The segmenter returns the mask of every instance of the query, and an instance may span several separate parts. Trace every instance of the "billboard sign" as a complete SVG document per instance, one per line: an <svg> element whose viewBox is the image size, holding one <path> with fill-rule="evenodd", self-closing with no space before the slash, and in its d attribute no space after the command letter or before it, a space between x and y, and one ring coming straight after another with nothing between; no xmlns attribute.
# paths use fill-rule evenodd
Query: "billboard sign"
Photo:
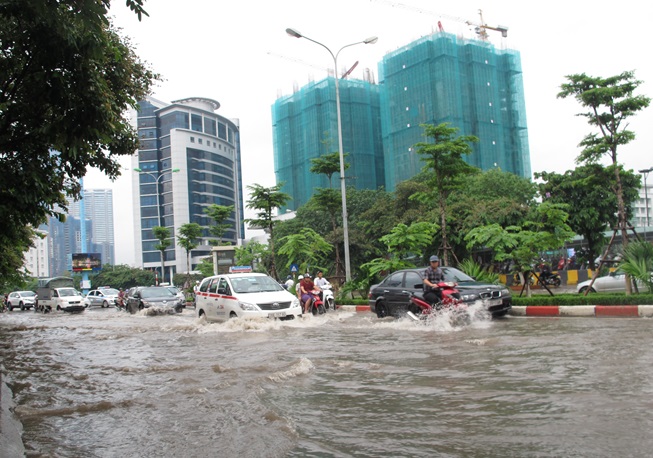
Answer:
<svg viewBox="0 0 653 458"><path fill-rule="evenodd" d="M72 253L72 268L73 272L96 271L101 269L101 257L100 253Z"/></svg>

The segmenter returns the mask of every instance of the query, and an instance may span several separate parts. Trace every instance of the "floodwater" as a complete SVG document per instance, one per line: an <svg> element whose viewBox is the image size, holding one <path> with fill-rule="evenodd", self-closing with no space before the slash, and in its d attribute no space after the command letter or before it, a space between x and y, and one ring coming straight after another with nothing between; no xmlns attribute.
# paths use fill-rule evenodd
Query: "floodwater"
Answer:
<svg viewBox="0 0 653 458"><path fill-rule="evenodd" d="M464 327L453 329L445 319L426 324L388 318L380 320L370 313L340 312L288 322L234 320L219 325L198 320L190 308L179 315L131 315L112 309L93 308L78 315L13 312L0 315L0 350L3 390L2 435L2 457L409 457L649 457L653 448L653 343L652 320L644 318L533 318L479 319ZM23 434L12 434L9 422Z"/></svg>

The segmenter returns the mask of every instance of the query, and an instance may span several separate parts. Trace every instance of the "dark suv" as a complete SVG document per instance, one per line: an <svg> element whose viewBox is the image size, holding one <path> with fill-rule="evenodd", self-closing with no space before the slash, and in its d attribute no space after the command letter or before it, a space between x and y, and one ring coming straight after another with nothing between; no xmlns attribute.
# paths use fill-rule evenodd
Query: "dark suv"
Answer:
<svg viewBox="0 0 653 458"><path fill-rule="evenodd" d="M381 317L388 315L399 317L405 315L408 309L410 292L415 293L418 297L423 297L423 274L427 267L407 269L397 271L389 275L380 283L371 287L368 298L371 311ZM511 294L507 286L478 282L461 271L451 267L441 267L444 273L445 281L457 283L456 289L460 292L462 300L468 304L481 299L493 317L501 317L506 315L511 308Z"/></svg>

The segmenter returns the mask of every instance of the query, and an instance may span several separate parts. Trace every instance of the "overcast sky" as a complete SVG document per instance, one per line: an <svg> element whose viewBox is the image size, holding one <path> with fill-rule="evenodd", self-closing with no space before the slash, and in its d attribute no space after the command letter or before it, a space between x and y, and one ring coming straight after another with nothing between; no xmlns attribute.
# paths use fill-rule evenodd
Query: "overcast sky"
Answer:
<svg viewBox="0 0 653 458"><path fill-rule="evenodd" d="M121 1L114 1L111 12L115 23L131 41L138 55L164 78L155 88L153 97L166 102L188 97L205 97L217 100L221 105L218 114L240 120L244 184L274 185L271 106L279 96L291 94L294 88L326 76L326 68L333 68L333 60L325 49L307 40L289 37L284 30L291 27L337 52L342 46L376 36L380 39L373 45L358 45L345 49L339 56L339 66L348 67L360 61L350 78L362 78L364 69L369 68L378 82L378 64L385 54L435 30L439 20L446 31L473 39L475 31L464 21L479 22L479 8L487 25L508 27L508 37L502 39L499 32L489 31L490 41L498 48L516 49L521 53L532 170L562 172L574 168L580 140L591 130L584 118L574 116L582 110L575 100L555 98L566 75L583 72L592 76L612 76L631 69L643 83L638 93L653 96L653 61L650 57L652 2L626 0L621 2L584 0L537 2L498 0L439 2L423 0L332 0L328 1L294 0L222 2L211 0L148 0L144 6L150 15L139 22ZM116 219L116 263L134 264L134 256L131 209L125 206L131 199L130 181L125 176L112 183L95 171L90 171L85 180L85 188L113 188ZM619 159L627 168L636 170L653 166L653 108L649 108L631 120L630 128L636 132L637 140L619 150Z"/></svg>

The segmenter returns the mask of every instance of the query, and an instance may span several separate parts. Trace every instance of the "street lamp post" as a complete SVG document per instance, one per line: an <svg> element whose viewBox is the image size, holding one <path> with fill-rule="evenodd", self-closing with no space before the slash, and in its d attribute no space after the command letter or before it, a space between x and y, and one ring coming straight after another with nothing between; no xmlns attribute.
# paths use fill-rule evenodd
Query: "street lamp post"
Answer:
<svg viewBox="0 0 653 458"><path fill-rule="evenodd" d="M645 201L646 215L645 230L644 228L645 238L646 240L646 233L647 229L646 229L649 225L649 207L648 203L647 186L647 176L652 170L653 172L653 167L647 169L639 170L639 173L643 174L644 178Z"/></svg>
<svg viewBox="0 0 653 458"><path fill-rule="evenodd" d="M162 177L169 173L175 173L181 170L177 168L175 169L162 171L162 172L157 174L150 172L146 172L139 168L134 168L135 171L141 174L149 175L155 179L156 189L157 213L157 217L159 226L164 227L163 224L160 206L160 197L159 182ZM161 268L162 272L161 279L162 284L165 280L165 268L163 256L161 258Z"/></svg>
<svg viewBox="0 0 653 458"><path fill-rule="evenodd" d="M336 98L337 125L338 133L341 191L343 228L343 236L345 263L345 275L346 281L351 281L351 272L349 246L348 221L346 198L346 190L345 173L341 115L341 109L339 87L338 66L337 61L339 53L344 49L359 44L373 44L378 41L378 37L371 37L364 40L346 45L340 48L335 54L325 45L302 34L296 30L291 28L287 28L286 33L291 36L297 38L304 38L321 46L329 52L334 62L334 70Z"/></svg>

